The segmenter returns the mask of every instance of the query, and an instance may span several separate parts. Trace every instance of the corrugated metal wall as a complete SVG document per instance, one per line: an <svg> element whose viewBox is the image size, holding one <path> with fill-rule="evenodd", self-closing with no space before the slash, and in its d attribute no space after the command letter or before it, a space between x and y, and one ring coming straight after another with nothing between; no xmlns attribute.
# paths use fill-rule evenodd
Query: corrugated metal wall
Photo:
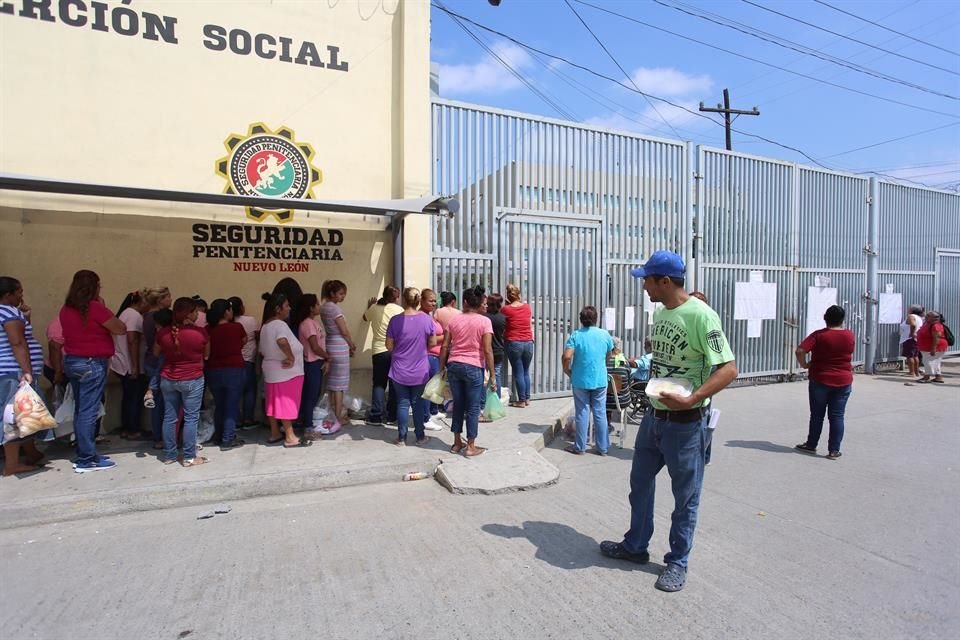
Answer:
<svg viewBox="0 0 960 640"><path fill-rule="evenodd" d="M854 362L865 362L868 347L878 362L898 359L897 325L879 324L872 347L867 345L867 304L876 304L879 291L867 290L867 255L874 250L879 256L879 290L891 283L905 305L916 303L932 308L936 298L954 325L960 324L960 254L936 249L960 249L960 196L877 181L877 202L870 204L871 180L860 176L831 172L773 159L703 147L696 149L696 173L690 167L691 148L687 143L603 130L579 124L445 100L433 101L433 192L460 198L461 212L454 220L438 219L433 229L434 288L458 293L479 281L490 291L502 291L507 282L517 282L534 308L537 342L533 392L540 397L568 392L567 380L559 373L563 340L577 325L577 313L583 304L612 309L613 333L623 338L626 353L639 356L652 312L630 270L657 249L674 250L688 260L688 284L704 291L723 321L744 378L794 373L793 351L806 329L806 295L818 275L829 278L858 338ZM765 282L777 283L777 319L762 321L760 338L747 338L746 321L733 320L735 283L749 280L751 271L761 271ZM878 217L879 239L872 248L867 234L871 214Z"/></svg>

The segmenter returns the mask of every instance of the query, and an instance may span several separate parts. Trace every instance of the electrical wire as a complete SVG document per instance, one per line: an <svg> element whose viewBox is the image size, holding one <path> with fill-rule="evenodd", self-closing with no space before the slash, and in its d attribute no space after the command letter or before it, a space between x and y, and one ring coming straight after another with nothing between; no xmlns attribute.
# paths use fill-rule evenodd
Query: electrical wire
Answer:
<svg viewBox="0 0 960 640"><path fill-rule="evenodd" d="M581 0L574 0L575 2L658 31L714 49L750 61L823 84L861 95L871 97L883 101L918 110L945 116L960 120L959 115L921 106L874 94L844 85L828 81L814 76L776 65L772 63L721 47L712 44L668 29L651 24L630 16Z"/></svg>
<svg viewBox="0 0 960 640"><path fill-rule="evenodd" d="M607 55L616 65L624 75L639 92L640 88L630 75L613 55L587 23L568 0L564 0L566 4L580 22L586 29ZM657 115L671 130L679 138L683 138L673 126L660 112L650 98L640 93Z"/></svg>
<svg viewBox="0 0 960 640"><path fill-rule="evenodd" d="M960 101L960 96L955 96L881 72L866 68L830 55L818 52L803 45L761 30L715 14L708 15L683 5L670 4L661 0L650 0L655 3L674 10L724 27L744 34L779 47L795 51L824 60L833 64L851 69L859 73L928 93L953 100Z"/></svg>
<svg viewBox="0 0 960 640"><path fill-rule="evenodd" d="M892 51L870 43L837 32L818 25L762 5L751 0L741 0L741 2L810 27L830 34L883 52L903 59L958 76L960 75L957 71L936 65Z"/></svg>
<svg viewBox="0 0 960 640"><path fill-rule="evenodd" d="M936 49L955 56L960 57L960 53L939 46L923 40L921 40L886 26L835 6L828 3L822 0L812 0L815 2L831 9L880 28L900 36Z"/></svg>
<svg viewBox="0 0 960 640"><path fill-rule="evenodd" d="M905 135L864 146L829 155L823 156L819 159L824 160L872 148L894 142L914 137L939 130L960 125L960 122L953 122L910 134Z"/></svg>

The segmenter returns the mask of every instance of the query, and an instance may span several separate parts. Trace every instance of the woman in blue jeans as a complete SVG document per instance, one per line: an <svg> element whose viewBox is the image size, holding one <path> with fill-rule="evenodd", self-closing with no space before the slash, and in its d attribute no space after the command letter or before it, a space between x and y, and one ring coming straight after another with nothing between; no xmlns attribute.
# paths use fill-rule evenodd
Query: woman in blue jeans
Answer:
<svg viewBox="0 0 960 640"><path fill-rule="evenodd" d="M391 363L389 374L397 400L397 415L398 437L395 444L405 447L408 433L407 422L412 406L416 445L423 446L431 439L425 435L425 412L421 397L431 373L428 358L428 348L437 342L432 318L420 312L421 292L418 288L408 287L402 293L403 313L391 317L385 335L385 345L391 355Z"/></svg>
<svg viewBox="0 0 960 640"><path fill-rule="evenodd" d="M531 391L531 378L530 373L534 352L534 339L532 325L532 311L529 304L522 301L520 288L513 284L507 284L506 289L507 304L500 309L506 320L504 335L505 355L511 366L513 385L515 394L510 406L521 408L529 406Z"/></svg>
<svg viewBox="0 0 960 640"><path fill-rule="evenodd" d="M594 424L595 453L602 456L607 455L609 443L606 403L608 383L606 363L608 355L614 348L614 342L609 332L596 327L598 316L596 307L586 306L580 312L579 317L582 327L567 339L562 358L564 373L570 377L573 388L576 430L575 443L565 448L567 452L579 455L586 452L589 417L592 412Z"/></svg>
<svg viewBox="0 0 960 640"><path fill-rule="evenodd" d="M74 275L65 303L59 313L64 339L64 373L71 385L75 404L74 432L76 440L77 458L74 467L77 474L114 468L115 463L97 452L95 443L100 404L107 376L109 360L114 354L114 335L126 335L126 326L108 310L100 297L101 284L99 276L94 271L80 270Z"/></svg>
<svg viewBox="0 0 960 640"><path fill-rule="evenodd" d="M322 307L316 294L304 294L299 301L298 308L294 311L292 324L297 328L297 335L303 349L304 378L300 404L299 422L304 431L304 437L309 437L313 430L313 413L321 397L325 370L329 370L328 357L325 346L326 342L326 334L318 319Z"/></svg>
<svg viewBox="0 0 960 640"><path fill-rule="evenodd" d="M485 305L484 288L477 286L463 293L463 312L451 318L447 325L440 357L441 372L445 374L453 397L452 430L455 435L454 444L449 451L472 457L484 453L486 449L475 444L478 433L479 414L484 400L484 364L489 375L489 385L491 389L496 388L496 376L492 346L492 323L483 313ZM467 437L466 444L462 438L464 423L466 423Z"/></svg>
<svg viewBox="0 0 960 640"><path fill-rule="evenodd" d="M808 436L805 442L796 445L796 449L815 455L822 430L825 415L829 418L828 459L835 460L842 455L840 449L844 433L844 422L845 408L851 392L853 379L852 364L855 342L854 334L843 327L846 311L838 305L833 305L823 314L826 328L815 331L805 338L795 351L799 367L809 370L809 394L810 416Z"/></svg>
<svg viewBox="0 0 960 640"><path fill-rule="evenodd" d="M178 298L173 305L173 325L158 331L154 348L155 355L163 355L163 364L160 374L160 388L164 401L163 445L164 449L161 461L166 465L178 461L177 424L182 408L183 414L182 441L183 450L182 463L184 467L191 467L207 463L209 459L197 455L197 431L201 403L204 391L204 360L210 356L210 345L207 331L194 325L197 315L196 303L191 298Z"/></svg>
<svg viewBox="0 0 960 640"><path fill-rule="evenodd" d="M246 342L246 329L239 323L234 320L232 308L226 299L216 299L210 304L207 316L207 330L210 348L206 368L206 381L214 399L214 432L211 441L220 445L221 450L228 450L244 445L244 440L236 438L241 396L244 388L245 376L243 349Z"/></svg>

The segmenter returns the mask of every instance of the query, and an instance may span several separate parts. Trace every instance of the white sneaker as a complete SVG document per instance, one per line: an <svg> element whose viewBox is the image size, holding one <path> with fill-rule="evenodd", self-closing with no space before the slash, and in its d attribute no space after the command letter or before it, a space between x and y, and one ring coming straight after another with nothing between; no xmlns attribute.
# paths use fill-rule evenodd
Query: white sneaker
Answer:
<svg viewBox="0 0 960 640"><path fill-rule="evenodd" d="M447 426L439 415L434 415L429 420L424 423L424 427L426 430L439 431L445 430Z"/></svg>

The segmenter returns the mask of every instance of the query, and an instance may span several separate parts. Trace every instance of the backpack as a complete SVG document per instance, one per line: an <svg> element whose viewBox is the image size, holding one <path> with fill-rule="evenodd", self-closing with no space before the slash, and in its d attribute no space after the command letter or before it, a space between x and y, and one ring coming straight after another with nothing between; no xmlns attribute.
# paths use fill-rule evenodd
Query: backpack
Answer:
<svg viewBox="0 0 960 640"><path fill-rule="evenodd" d="M949 347L955 346L955 336L951 330L941 318L940 323L943 327L944 331L944 337Z"/></svg>

